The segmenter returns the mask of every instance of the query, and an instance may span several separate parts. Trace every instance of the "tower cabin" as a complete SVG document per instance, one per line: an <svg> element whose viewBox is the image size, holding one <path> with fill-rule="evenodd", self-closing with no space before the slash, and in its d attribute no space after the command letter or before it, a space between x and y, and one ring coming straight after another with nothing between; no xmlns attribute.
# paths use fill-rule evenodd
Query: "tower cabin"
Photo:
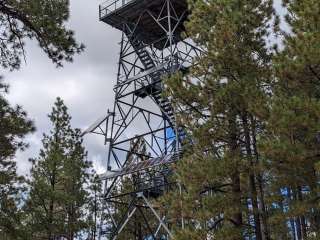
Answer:
<svg viewBox="0 0 320 240"><path fill-rule="evenodd" d="M188 9L186 0L111 0L100 5L100 20L121 31L124 31L127 35L130 34L125 27L130 28L130 27L135 28L130 30L136 32L136 38L147 45L152 45L161 50L169 46L170 41L167 41L168 35L172 33L172 40L171 44L175 44L181 40L181 34L184 30L183 22L187 19L188 13Z"/></svg>

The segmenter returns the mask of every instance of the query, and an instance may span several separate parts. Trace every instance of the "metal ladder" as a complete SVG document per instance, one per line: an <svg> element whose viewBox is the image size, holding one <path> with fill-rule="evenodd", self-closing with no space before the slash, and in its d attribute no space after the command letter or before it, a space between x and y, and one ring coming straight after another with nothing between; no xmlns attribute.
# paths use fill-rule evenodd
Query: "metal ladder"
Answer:
<svg viewBox="0 0 320 240"><path fill-rule="evenodd" d="M174 131L177 126L176 119L174 114L174 110L172 104L169 99L162 94L163 92L161 84L161 72L157 71L150 74L152 81L151 86L150 86L152 90L150 91L149 96L156 102L164 116L171 126ZM153 60L150 54L140 41L133 38L130 42L133 47L137 53L139 59L143 65L146 71L156 67L156 65ZM183 128L178 128L177 130L179 135L183 134Z"/></svg>

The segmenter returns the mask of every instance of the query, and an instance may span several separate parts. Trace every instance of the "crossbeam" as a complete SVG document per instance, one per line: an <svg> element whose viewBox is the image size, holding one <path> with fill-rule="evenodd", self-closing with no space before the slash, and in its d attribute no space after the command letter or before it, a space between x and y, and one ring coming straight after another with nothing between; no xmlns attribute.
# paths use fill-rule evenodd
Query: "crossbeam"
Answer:
<svg viewBox="0 0 320 240"><path fill-rule="evenodd" d="M106 173L99 176L101 180L111 179L135 173L141 171L149 169L152 169L162 165L172 164L178 160L178 156L173 154L169 154L157 158L153 158L138 163L134 163L127 165L121 169L116 171L109 171Z"/></svg>

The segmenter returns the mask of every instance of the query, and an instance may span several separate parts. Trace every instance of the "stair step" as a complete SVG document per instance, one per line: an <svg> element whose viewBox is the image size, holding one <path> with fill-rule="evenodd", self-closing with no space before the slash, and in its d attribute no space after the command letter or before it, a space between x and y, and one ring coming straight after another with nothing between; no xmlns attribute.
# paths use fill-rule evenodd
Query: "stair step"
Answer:
<svg viewBox="0 0 320 240"><path fill-rule="evenodd" d="M154 93L153 91L153 96L157 97L161 97L162 92L156 91Z"/></svg>
<svg viewBox="0 0 320 240"><path fill-rule="evenodd" d="M172 109L172 108L171 104L163 103L158 104L163 108Z"/></svg>
<svg viewBox="0 0 320 240"><path fill-rule="evenodd" d="M160 77L160 75L156 75L152 74L152 77L157 80L160 80L161 75Z"/></svg>
<svg viewBox="0 0 320 240"><path fill-rule="evenodd" d="M172 107L170 103L165 104L161 105L163 108L171 108Z"/></svg>

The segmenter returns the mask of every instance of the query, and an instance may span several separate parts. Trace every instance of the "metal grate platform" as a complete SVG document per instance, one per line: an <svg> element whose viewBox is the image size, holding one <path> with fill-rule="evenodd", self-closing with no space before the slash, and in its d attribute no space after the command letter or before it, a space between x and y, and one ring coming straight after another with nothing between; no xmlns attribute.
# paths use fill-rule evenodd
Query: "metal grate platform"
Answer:
<svg viewBox="0 0 320 240"><path fill-rule="evenodd" d="M104 180L107 179L111 179L130 174L138 172L143 170L150 169L154 168L158 166L169 164L176 162L179 158L179 155L175 154L171 154L160 157L151 159L137 163L130 164L126 165L123 169L116 171L111 171L105 174L101 175L100 174L100 179Z"/></svg>
<svg viewBox="0 0 320 240"><path fill-rule="evenodd" d="M99 9L100 19L107 17L107 16L120 8L124 7L126 5L131 2L136 1L134 0L108 0L100 5Z"/></svg>

